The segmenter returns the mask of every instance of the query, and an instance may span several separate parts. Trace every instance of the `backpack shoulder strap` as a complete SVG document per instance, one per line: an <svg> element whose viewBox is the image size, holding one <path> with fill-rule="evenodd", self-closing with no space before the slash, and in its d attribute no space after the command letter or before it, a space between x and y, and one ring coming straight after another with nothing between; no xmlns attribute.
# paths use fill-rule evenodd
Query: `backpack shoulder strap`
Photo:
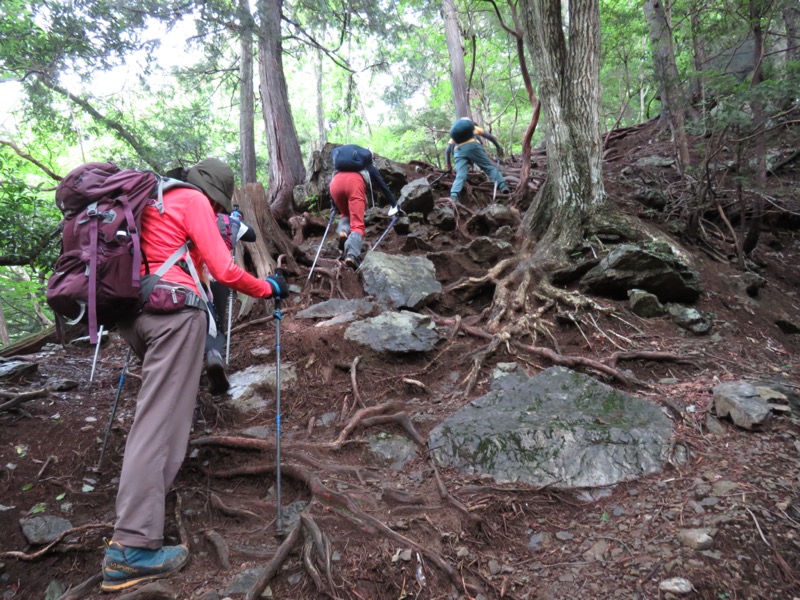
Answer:
<svg viewBox="0 0 800 600"><path fill-rule="evenodd" d="M199 188L189 183L179 180L155 174L157 179L157 188L155 191L155 199L154 206L158 209L159 214L163 214L163 194L171 189L180 188L186 188L195 190L201 193L204 193Z"/></svg>

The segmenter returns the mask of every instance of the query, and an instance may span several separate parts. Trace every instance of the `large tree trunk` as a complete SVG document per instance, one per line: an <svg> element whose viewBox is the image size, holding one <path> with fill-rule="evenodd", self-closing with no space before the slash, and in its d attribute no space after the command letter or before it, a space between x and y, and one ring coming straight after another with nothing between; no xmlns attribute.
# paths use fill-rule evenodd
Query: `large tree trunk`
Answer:
<svg viewBox="0 0 800 600"><path fill-rule="evenodd" d="M455 0L442 0L442 12L445 28L445 37L450 59L450 75L453 100L456 114L456 118L472 116L470 111L466 83L466 76L463 41L457 19Z"/></svg>
<svg viewBox="0 0 800 600"><path fill-rule="evenodd" d="M648 23L656 75L661 87L662 120L669 124L676 146L681 169L686 169L689 165L688 141L686 137L685 126L686 104L676 64L671 28L662 0L646 0L644 4L644 14Z"/></svg>
<svg viewBox="0 0 800 600"><path fill-rule="evenodd" d="M274 271L277 257L284 254L286 258L282 266L289 272L298 272L298 267L293 256L294 246L286 233L281 229L268 207L268 198L263 186L259 183L245 185L237 191L236 196L245 222L253 225L260 234L255 242L240 245L237 249L242 247L246 266L254 269L259 277L266 277Z"/></svg>
<svg viewBox="0 0 800 600"><path fill-rule="evenodd" d="M534 262L542 265L560 262L566 258L566 252L582 239L586 223L606 202L602 178L602 142L599 111L600 101L599 72L600 39L599 0L574 0L570 2L568 31L566 37L560 0L523 0L520 5L527 42L540 85L539 91L546 118L546 141L548 165L548 178L523 218L519 233L524 239L523 252L533 250Z"/></svg>
<svg viewBox="0 0 800 600"><path fill-rule="evenodd" d="M260 22L259 37L259 60L260 90L263 101L263 114L267 132L269 155L270 176L267 194L271 211L276 220L285 221L292 215L293 188L302 183L305 176L305 169L296 132L291 113L286 82L282 62L281 22L282 10L282 0L258 0L258 10Z"/></svg>
<svg viewBox="0 0 800 600"><path fill-rule="evenodd" d="M239 0L238 11L241 24L240 43L241 48L240 81L240 125L241 181L242 185L256 182L256 158L254 124L255 119L254 98L253 67L253 34L255 23L249 11L249 5L247 0Z"/></svg>

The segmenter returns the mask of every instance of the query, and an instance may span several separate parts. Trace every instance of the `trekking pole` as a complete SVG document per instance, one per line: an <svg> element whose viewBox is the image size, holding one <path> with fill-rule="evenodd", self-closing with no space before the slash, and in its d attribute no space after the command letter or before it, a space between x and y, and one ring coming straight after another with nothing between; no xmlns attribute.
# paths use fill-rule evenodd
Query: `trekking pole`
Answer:
<svg viewBox="0 0 800 600"><path fill-rule="evenodd" d="M89 382L91 385L94 376L100 348L104 329L104 325L101 325L98 330L98 336L92 363Z"/></svg>
<svg viewBox="0 0 800 600"><path fill-rule="evenodd" d="M116 393L112 407L112 411L110 417L104 436L100 453L97 465L95 469L96 473L100 471L104 456L110 431L112 427L123 387L127 371L132 354L132 347L129 347L127 355L121 373Z"/></svg>
<svg viewBox="0 0 800 600"><path fill-rule="evenodd" d="M232 317L234 295L234 291L232 288L228 288L228 301L227 320L226 343L225 363L229 365L231 333ZM237 226L235 232L232 224L231 229L231 238L232 246L231 251L232 255L232 259L235 263L235 252L237 241L239 227ZM237 215L239 214L238 205L234 208L233 214ZM236 220L238 223L238 215Z"/></svg>
<svg viewBox="0 0 800 600"><path fill-rule="evenodd" d="M313 263L308 275L306 283L310 280L319 257L325 240L334 218L336 211L335 206L332 206L330 216L322 239L317 250Z"/></svg>
<svg viewBox="0 0 800 600"><path fill-rule="evenodd" d="M281 369L280 352L281 348L280 335L280 327L282 316L280 309L280 298L276 297L275 302L274 317L276 325L276 486L277 506L276 527L278 536L283 536L281 496L281 396L280 373Z"/></svg>
<svg viewBox="0 0 800 600"><path fill-rule="evenodd" d="M498 184L495 180L494 185L494 187L492 199L492 203L496 202L495 201Z"/></svg>
<svg viewBox="0 0 800 600"><path fill-rule="evenodd" d="M451 170L447 170L442 173L442 174L432 181L429 185L432 186L439 182L439 181L449 173L451 172Z"/></svg>

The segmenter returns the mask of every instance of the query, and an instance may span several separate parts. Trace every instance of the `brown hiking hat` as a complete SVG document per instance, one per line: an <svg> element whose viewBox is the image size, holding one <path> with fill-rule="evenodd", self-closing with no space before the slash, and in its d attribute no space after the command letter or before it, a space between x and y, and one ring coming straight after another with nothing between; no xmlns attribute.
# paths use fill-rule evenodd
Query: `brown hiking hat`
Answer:
<svg viewBox="0 0 800 600"><path fill-rule="evenodd" d="M187 182L198 187L212 200L221 206L230 214L232 207L232 198L234 190L234 174L230 167L217 158L209 158L200 162L189 170L186 178Z"/></svg>

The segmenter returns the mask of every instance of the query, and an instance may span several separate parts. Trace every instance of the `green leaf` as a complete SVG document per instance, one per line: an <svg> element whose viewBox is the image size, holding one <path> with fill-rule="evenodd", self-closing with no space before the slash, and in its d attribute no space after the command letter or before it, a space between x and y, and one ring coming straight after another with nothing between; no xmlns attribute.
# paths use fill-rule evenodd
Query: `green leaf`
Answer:
<svg viewBox="0 0 800 600"><path fill-rule="evenodd" d="M609 521L609 517L608 513L604 512L604 514L603 512L600 519L602 523L603 521L604 523Z"/></svg>
<svg viewBox="0 0 800 600"><path fill-rule="evenodd" d="M84 493L86 493L90 492L94 490L94 487L88 484L84 484L81 491Z"/></svg>
<svg viewBox="0 0 800 600"><path fill-rule="evenodd" d="M46 509L47 506L46 503L37 503L37 504L33 506L29 512L31 514L38 514L43 513Z"/></svg>
<svg viewBox="0 0 800 600"><path fill-rule="evenodd" d="M22 486L22 491L29 491L31 488L32 490L33 484L31 483L27 483Z"/></svg>
<svg viewBox="0 0 800 600"><path fill-rule="evenodd" d="M58 501L59 501L63 500L66 496L66 493L62 492L61 494L57 495L55 499Z"/></svg>

